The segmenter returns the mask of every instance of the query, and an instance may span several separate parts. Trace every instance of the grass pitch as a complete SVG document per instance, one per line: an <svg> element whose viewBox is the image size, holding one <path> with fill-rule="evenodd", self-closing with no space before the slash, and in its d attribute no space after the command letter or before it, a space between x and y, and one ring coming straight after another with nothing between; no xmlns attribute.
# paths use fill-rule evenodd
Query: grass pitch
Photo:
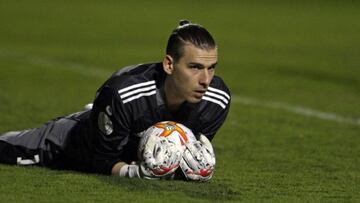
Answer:
<svg viewBox="0 0 360 203"><path fill-rule="evenodd" d="M217 158L216 173L211 182L198 184L180 181L156 181L136 180L84 174L68 171L58 171L35 167L23 167L0 165L0 201L5 202L103 202L127 201L144 202L173 201L180 202L235 201L258 202L360 202L360 57L360 4L353 1L304 1L300 3L283 1L183 1L179 2L151 1L15 1L4 0L0 4L0 132L36 127L50 119L82 109L83 105L92 101L96 90L112 72L126 65L159 61L163 55L168 35L180 19L186 18L202 24L212 32L219 46L219 65L216 70L229 86L233 97L231 109L228 119L213 141Z"/></svg>

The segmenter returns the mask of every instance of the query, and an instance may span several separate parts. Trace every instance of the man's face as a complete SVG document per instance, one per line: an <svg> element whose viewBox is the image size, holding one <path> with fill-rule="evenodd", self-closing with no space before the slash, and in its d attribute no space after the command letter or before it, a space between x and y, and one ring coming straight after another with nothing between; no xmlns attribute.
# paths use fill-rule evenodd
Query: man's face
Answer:
<svg viewBox="0 0 360 203"><path fill-rule="evenodd" d="M169 97L176 99L178 103L186 101L191 103L195 103L199 102L205 93L210 83L213 78L218 57L217 56L217 48L207 50L205 49L198 48L193 45L189 43L184 46L184 54L178 61L173 63L173 68L168 78L171 86L170 90L173 97Z"/></svg>

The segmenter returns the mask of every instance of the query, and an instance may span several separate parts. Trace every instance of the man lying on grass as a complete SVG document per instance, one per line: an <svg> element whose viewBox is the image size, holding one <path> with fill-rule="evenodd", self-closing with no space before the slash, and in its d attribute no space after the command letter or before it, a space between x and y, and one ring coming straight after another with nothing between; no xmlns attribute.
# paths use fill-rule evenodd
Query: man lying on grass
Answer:
<svg viewBox="0 0 360 203"><path fill-rule="evenodd" d="M230 102L230 93L222 79L214 74L218 59L217 48L214 40L209 32L202 26L186 21L180 21L179 25L170 35L167 46L165 56L161 62L128 66L114 73L98 90L92 106L86 110L52 120L38 128L28 130L8 132L0 137L0 162L9 164L28 165L34 164L51 168L76 170L86 172L117 175L125 177L162 177L162 173L167 177L181 174L188 180L209 180L212 176L215 165L215 159L210 142L225 120L229 110ZM190 133L180 123L190 128L196 138L182 140L186 150L180 153L161 139L148 138L148 133L143 133L160 121L175 121L165 123L163 128L169 130L180 127L185 132ZM150 152L150 156L144 155L144 148L138 157L139 141L142 141L145 151Z"/></svg>

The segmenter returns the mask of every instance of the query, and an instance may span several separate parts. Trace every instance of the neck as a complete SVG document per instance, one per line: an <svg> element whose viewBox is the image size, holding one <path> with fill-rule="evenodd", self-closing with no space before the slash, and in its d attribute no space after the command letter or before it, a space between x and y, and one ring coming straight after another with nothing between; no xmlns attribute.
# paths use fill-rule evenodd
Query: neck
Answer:
<svg viewBox="0 0 360 203"><path fill-rule="evenodd" d="M167 107L171 113L175 113L180 107L184 102L184 100L180 98L176 94L176 90L174 89L172 84L168 77L166 77L165 80L164 89L166 104Z"/></svg>

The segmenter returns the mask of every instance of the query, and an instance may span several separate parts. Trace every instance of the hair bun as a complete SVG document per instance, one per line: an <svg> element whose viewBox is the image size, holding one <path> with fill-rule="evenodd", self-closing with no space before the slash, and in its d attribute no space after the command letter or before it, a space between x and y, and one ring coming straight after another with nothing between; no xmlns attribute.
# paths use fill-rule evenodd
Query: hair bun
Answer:
<svg viewBox="0 0 360 203"><path fill-rule="evenodd" d="M180 20L179 25L181 26L190 24L191 22L187 20Z"/></svg>

